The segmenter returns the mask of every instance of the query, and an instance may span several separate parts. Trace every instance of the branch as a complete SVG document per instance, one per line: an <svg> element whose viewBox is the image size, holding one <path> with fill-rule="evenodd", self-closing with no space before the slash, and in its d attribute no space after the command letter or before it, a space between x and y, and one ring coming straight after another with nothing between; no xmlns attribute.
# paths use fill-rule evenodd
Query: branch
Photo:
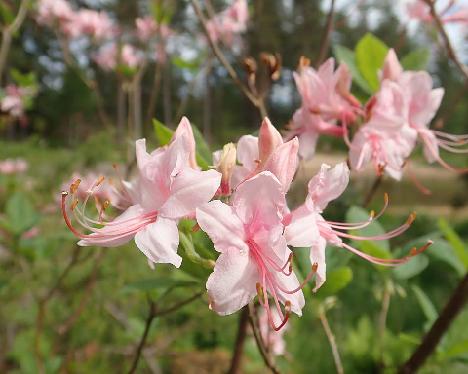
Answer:
<svg viewBox="0 0 468 374"><path fill-rule="evenodd" d="M207 20L204 15L201 9L200 4L198 0L191 0L191 3L197 16L203 27L204 32L212 50L214 54L227 71L229 75L234 82L244 94L259 111L262 118L267 116L266 108L262 99L254 95L242 81L232 66L218 46L216 42L210 37L207 25Z"/></svg>
<svg viewBox="0 0 468 374"><path fill-rule="evenodd" d="M436 11L435 6L435 1L431 0L422 0L429 6L431 15L433 18L439 32L442 37L445 47L448 56L458 68L464 77L465 81L468 81L468 67L461 62L454 50L449 37L446 31L442 21Z"/></svg>
<svg viewBox="0 0 468 374"><path fill-rule="evenodd" d="M412 355L401 367L398 372L400 374L407 374L416 372L424 363L426 360L434 351L441 339L457 316L463 309L468 300L468 274L466 274L452 294L448 302L441 313L423 339L421 343Z"/></svg>
<svg viewBox="0 0 468 374"><path fill-rule="evenodd" d="M241 364L244 344L247 336L247 330L249 318L249 310L246 305L242 310L239 317L238 330L235 345L234 352L231 361L230 367L227 374L234 374L241 373Z"/></svg>
<svg viewBox="0 0 468 374"><path fill-rule="evenodd" d="M26 17L29 3L29 0L21 0L17 15L11 24L5 27L2 33L2 43L0 49L0 85L2 80L3 71L5 67L11 44L12 39L14 34L18 31L24 21Z"/></svg>
<svg viewBox="0 0 468 374"><path fill-rule="evenodd" d="M335 0L331 0L329 12L327 18L325 29L322 37L319 55L316 64L317 68L323 61L328 51L330 43L331 34L333 30L333 26L335 7Z"/></svg>
<svg viewBox="0 0 468 374"><path fill-rule="evenodd" d="M127 373L132 374L136 372L140 358L141 358L146 341L147 340L150 328L154 319L171 313L177 310L199 298L204 293L203 291L197 293L189 298L181 301L166 309L162 310L158 310L157 305L153 300L149 300L149 308L148 315L146 319L145 328L142 336L141 337L135 353L131 368Z"/></svg>
<svg viewBox="0 0 468 374"><path fill-rule="evenodd" d="M331 329L327 317L322 307L319 313L319 317L330 345L337 373L339 374L343 374L344 372L342 363L334 335Z"/></svg>
<svg viewBox="0 0 468 374"><path fill-rule="evenodd" d="M257 346L267 368L274 374L280 374L279 370L276 366L264 345L258 325L258 321L255 307L251 302L248 306L249 312L249 319Z"/></svg>

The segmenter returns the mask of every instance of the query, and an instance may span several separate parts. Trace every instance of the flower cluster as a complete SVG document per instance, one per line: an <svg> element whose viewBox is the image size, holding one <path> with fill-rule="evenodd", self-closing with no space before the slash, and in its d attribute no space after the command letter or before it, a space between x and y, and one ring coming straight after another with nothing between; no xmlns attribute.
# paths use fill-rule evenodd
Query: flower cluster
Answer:
<svg viewBox="0 0 468 374"><path fill-rule="evenodd" d="M182 258L177 252L179 243L178 223L182 218L196 220L195 226L207 233L219 255L213 270L206 283L211 309L222 315L233 314L257 297L271 328L278 332L287 322L292 312L300 316L305 303L302 288L315 277L315 291L326 281L325 249L327 244L348 250L373 263L390 266L406 262L414 255L425 249L429 244L401 259L380 259L364 253L348 244L344 240L385 240L396 236L408 229L414 219L414 214L401 226L385 234L372 237L365 237L347 233L367 226L381 215L385 208L376 217L372 213L366 222L344 223L325 220L323 212L327 205L342 194L348 184L349 170L345 163L332 167L323 165L319 173L310 180L306 201L292 211L288 206L286 197L297 170L299 145L297 137L286 141L266 117L262 123L258 137L248 135L241 137L236 148L232 142L214 154L215 170L201 171L196 161L196 146L190 121L183 118L168 145L147 153L144 138L136 141L137 177L131 182L121 181L120 193L127 197L127 208L112 221L104 221L102 212L110 202L98 204L99 216L96 220L87 215L86 204L91 197L98 196L104 182L103 177L92 183L86 182L84 196L78 179L73 181L67 191L62 192L62 211L66 224L79 239L79 245L113 247L135 240L136 245L152 265L156 263L168 263L177 267L181 266ZM302 280L293 272L293 247L310 247L310 271ZM81 233L72 223L71 214L90 233ZM71 204L67 206L67 200L71 194ZM270 339L264 331L264 339ZM85 202L78 206L80 199Z"/></svg>
<svg viewBox="0 0 468 374"><path fill-rule="evenodd" d="M449 1L444 8L440 11L439 16L442 23L455 23L468 24L468 7L456 6L456 1ZM418 20L424 22L433 22L433 16L431 15L430 8L427 3L421 0L417 0L412 2L407 5L407 12L410 18Z"/></svg>
<svg viewBox="0 0 468 374"><path fill-rule="evenodd" d="M247 1L245 0L235 0L229 7L220 13L213 16L207 23L207 27L210 38L214 41L222 41L227 46L232 46L238 42L237 38L239 34L245 32L247 28L247 24L249 16Z"/></svg>
<svg viewBox="0 0 468 374"><path fill-rule="evenodd" d="M35 88L31 87L21 87L13 84L9 84L2 92L0 90L0 110L5 113L12 117L17 119L21 119L25 117L25 112L31 99L35 96L36 92Z"/></svg>
<svg viewBox="0 0 468 374"><path fill-rule="evenodd" d="M464 173L468 170L450 166L440 157L439 148L455 153L468 153L465 147L468 142L468 135L455 135L429 129L430 122L434 117L441 103L444 93L442 88L434 89L431 76L426 71L404 71L394 51L389 49L380 76L380 88L364 106L350 93L351 75L346 65L342 64L334 72L334 62L331 58L316 70L308 66L308 60L302 58L298 72L293 75L302 100L302 106L295 112L286 134L286 140L296 136L299 140L299 155L305 159L310 159L314 154L317 141L320 134L324 134L343 137L349 147L349 163L352 169L359 171L371 162L378 174L385 172L396 180L401 179L404 166L416 146L418 138L423 142L425 158L431 163L436 161L446 168ZM353 139L349 139L350 124L354 129Z"/></svg>
<svg viewBox="0 0 468 374"><path fill-rule="evenodd" d="M106 12L89 9L82 9L74 10L66 0L40 0L37 8L36 19L38 23L59 31L68 39L87 37L91 40L90 45L95 49L93 53L94 60L99 67L105 71L122 70L127 73L135 72L139 67L143 66L146 60L158 60L163 62L167 59L166 48L167 39L174 33L166 24L158 24L152 17L136 18L134 29L126 30L116 24L110 15Z"/></svg>
<svg viewBox="0 0 468 374"><path fill-rule="evenodd" d="M9 175L21 173L25 172L28 168L28 164L24 159L18 158L16 159L7 159L0 161L0 174Z"/></svg>

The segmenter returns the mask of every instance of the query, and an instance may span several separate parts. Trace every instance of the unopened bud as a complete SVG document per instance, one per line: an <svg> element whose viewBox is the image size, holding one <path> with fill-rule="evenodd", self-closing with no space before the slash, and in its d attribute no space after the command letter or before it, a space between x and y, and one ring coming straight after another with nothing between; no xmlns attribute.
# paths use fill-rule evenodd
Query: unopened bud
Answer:
<svg viewBox="0 0 468 374"><path fill-rule="evenodd" d="M299 60L298 66L298 70L309 67L311 63L311 60L308 58L304 56L301 56Z"/></svg>
<svg viewBox="0 0 468 374"><path fill-rule="evenodd" d="M236 151L236 147L233 143L225 144L220 154L219 159L216 165L216 169L222 174L222 183L221 181L222 192L225 194L229 194L230 190L230 180L232 175L233 169L236 164L236 159L237 155Z"/></svg>

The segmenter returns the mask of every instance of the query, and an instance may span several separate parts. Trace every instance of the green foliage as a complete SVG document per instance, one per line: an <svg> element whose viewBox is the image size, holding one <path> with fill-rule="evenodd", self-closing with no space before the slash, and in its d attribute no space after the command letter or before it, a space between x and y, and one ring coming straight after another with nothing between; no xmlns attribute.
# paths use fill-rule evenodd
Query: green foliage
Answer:
<svg viewBox="0 0 468 374"><path fill-rule="evenodd" d="M459 260L465 267L468 271L468 252L465 245L461 239L445 219L440 218L438 222L439 227L442 232L452 247L455 253Z"/></svg>
<svg viewBox="0 0 468 374"><path fill-rule="evenodd" d="M407 263L401 265L393 269L393 273L396 279L401 280L407 280L418 275L425 269L426 269L429 264L429 260L427 256L423 254L420 254L410 259Z"/></svg>
<svg viewBox="0 0 468 374"><path fill-rule="evenodd" d="M351 73L353 80L359 87L361 89L366 93L370 95L373 91L366 79L364 78L356 64L355 52L343 46L338 45L334 45L333 50L336 57L340 63L345 63L348 67Z"/></svg>
<svg viewBox="0 0 468 374"><path fill-rule="evenodd" d="M416 297L416 299L422 310L428 322L428 323L432 323L438 316L437 310L433 304L430 299L424 292L421 288L416 285L412 285L411 287Z"/></svg>
<svg viewBox="0 0 468 374"><path fill-rule="evenodd" d="M401 64L405 70L414 70L414 71L426 69L430 56L430 49L423 47L415 50L409 53L402 58L401 59Z"/></svg>
<svg viewBox="0 0 468 374"><path fill-rule="evenodd" d="M343 266L345 267L340 267L327 272L327 279L324 285L317 291L316 296L321 299L324 299L330 296L336 295L339 291L345 288L352 281L353 277L353 273L351 267Z"/></svg>
<svg viewBox="0 0 468 374"><path fill-rule="evenodd" d="M6 216L3 220L3 227L12 233L18 236L22 233L33 227L38 221L39 217L28 197L20 192L16 192L7 201L5 210Z"/></svg>
<svg viewBox="0 0 468 374"><path fill-rule="evenodd" d="M355 58L357 66L361 74L367 82L374 93L380 86L378 75L379 70L382 68L384 60L388 52L388 47L379 39L371 34L368 33L360 40L356 46L355 53Z"/></svg>

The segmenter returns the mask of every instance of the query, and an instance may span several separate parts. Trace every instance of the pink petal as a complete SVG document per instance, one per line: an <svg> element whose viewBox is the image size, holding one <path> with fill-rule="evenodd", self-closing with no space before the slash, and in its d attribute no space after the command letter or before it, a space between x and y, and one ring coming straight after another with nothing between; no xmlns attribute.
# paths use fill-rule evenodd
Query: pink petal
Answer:
<svg viewBox="0 0 468 374"><path fill-rule="evenodd" d="M298 165L298 156L299 142L297 138L295 138L278 147L271 155L268 160L261 169L271 171L276 176L283 186L283 191L287 192L289 189Z"/></svg>
<svg viewBox="0 0 468 374"><path fill-rule="evenodd" d="M240 138L237 144L237 158L240 164L247 168L247 169L252 170L257 167L257 162L254 162L259 159L258 144L258 138L251 135L245 135Z"/></svg>
<svg viewBox="0 0 468 374"><path fill-rule="evenodd" d="M346 188L349 182L349 177L350 171L345 163L341 163L332 168L328 165L322 164L321 168L318 174L313 177L309 182L308 189L309 194L308 199L312 204L309 209L317 208L320 210L324 210L328 203L341 195Z"/></svg>
<svg viewBox="0 0 468 374"><path fill-rule="evenodd" d="M319 135L318 132L311 129L302 133L298 137L299 143L299 147L298 154L305 160L311 160L315 154L316 146Z"/></svg>
<svg viewBox="0 0 468 374"><path fill-rule="evenodd" d="M259 131L258 146L259 157L261 162L265 162L273 152L276 149L283 144L283 140L281 135L271 123L269 119L266 116L263 121Z"/></svg>
<svg viewBox="0 0 468 374"><path fill-rule="evenodd" d="M93 233L87 238L79 241L77 245L84 246L91 246L114 247L122 245L130 241L135 235L138 230L139 222L144 222L143 218L140 221L138 217L145 213L145 210L139 205L135 205L130 207L112 221L112 224L105 226L97 231L97 233ZM130 218L132 220L131 225L129 222ZM143 230L142 226L139 230ZM119 222L123 222L120 225Z"/></svg>
<svg viewBox="0 0 468 374"><path fill-rule="evenodd" d="M327 241L323 237L319 236L316 241L312 245L310 251L310 258L311 264L318 264L316 275L316 285L313 291L316 292L326 280L326 259L325 252Z"/></svg>
<svg viewBox="0 0 468 374"><path fill-rule="evenodd" d="M176 222L172 220L158 217L156 221L148 226L143 230L137 233L135 237L135 241L137 246L152 263L165 263L172 264L177 268L181 266L182 258L177 254L177 250L179 242L179 235Z"/></svg>
<svg viewBox="0 0 468 374"><path fill-rule="evenodd" d="M393 48L388 51L388 52L386 57L384 61L384 65L382 71L381 76L381 80L388 79L396 81L401 75L403 73L403 69Z"/></svg>
<svg viewBox="0 0 468 374"><path fill-rule="evenodd" d="M294 247L309 247L317 240L320 235L316 220L316 214L312 212L304 205L292 212L292 221L285 229L285 236L288 244Z"/></svg>
<svg viewBox="0 0 468 374"><path fill-rule="evenodd" d="M176 176L170 190L170 195L168 199L160 209L160 214L169 218L180 218L195 212L195 209L201 205L210 201L220 186L221 174L215 170L201 171L189 168L185 168Z"/></svg>
<svg viewBox="0 0 468 374"><path fill-rule="evenodd" d="M237 215L244 224L250 224L255 225L255 222L265 225L271 226L279 224L282 219L282 214L286 205L285 196L281 184L275 176L269 172L261 172L252 178L242 183L237 189L231 201Z"/></svg>
<svg viewBox="0 0 468 374"><path fill-rule="evenodd" d="M256 265L250 258L249 252L242 251L237 248L231 247L218 257L213 273L209 277L206 285L210 301L210 308L221 315L229 315L239 310L250 302L256 295L256 284L259 280Z"/></svg>
<svg viewBox="0 0 468 374"><path fill-rule="evenodd" d="M188 119L184 116L181 120L176 130L174 135L174 139L181 136L184 140L186 148L189 154L189 163L192 168L198 169L198 165L196 159L196 144L191 125Z"/></svg>
<svg viewBox="0 0 468 374"><path fill-rule="evenodd" d="M207 233L213 242L216 249L220 252L224 252L233 247L237 248L241 251L246 252L248 251L248 247L244 240L244 236L245 236L243 224L235 213L233 208L225 204L218 200L215 200L201 206L196 210L196 216L197 222L203 231Z"/></svg>

